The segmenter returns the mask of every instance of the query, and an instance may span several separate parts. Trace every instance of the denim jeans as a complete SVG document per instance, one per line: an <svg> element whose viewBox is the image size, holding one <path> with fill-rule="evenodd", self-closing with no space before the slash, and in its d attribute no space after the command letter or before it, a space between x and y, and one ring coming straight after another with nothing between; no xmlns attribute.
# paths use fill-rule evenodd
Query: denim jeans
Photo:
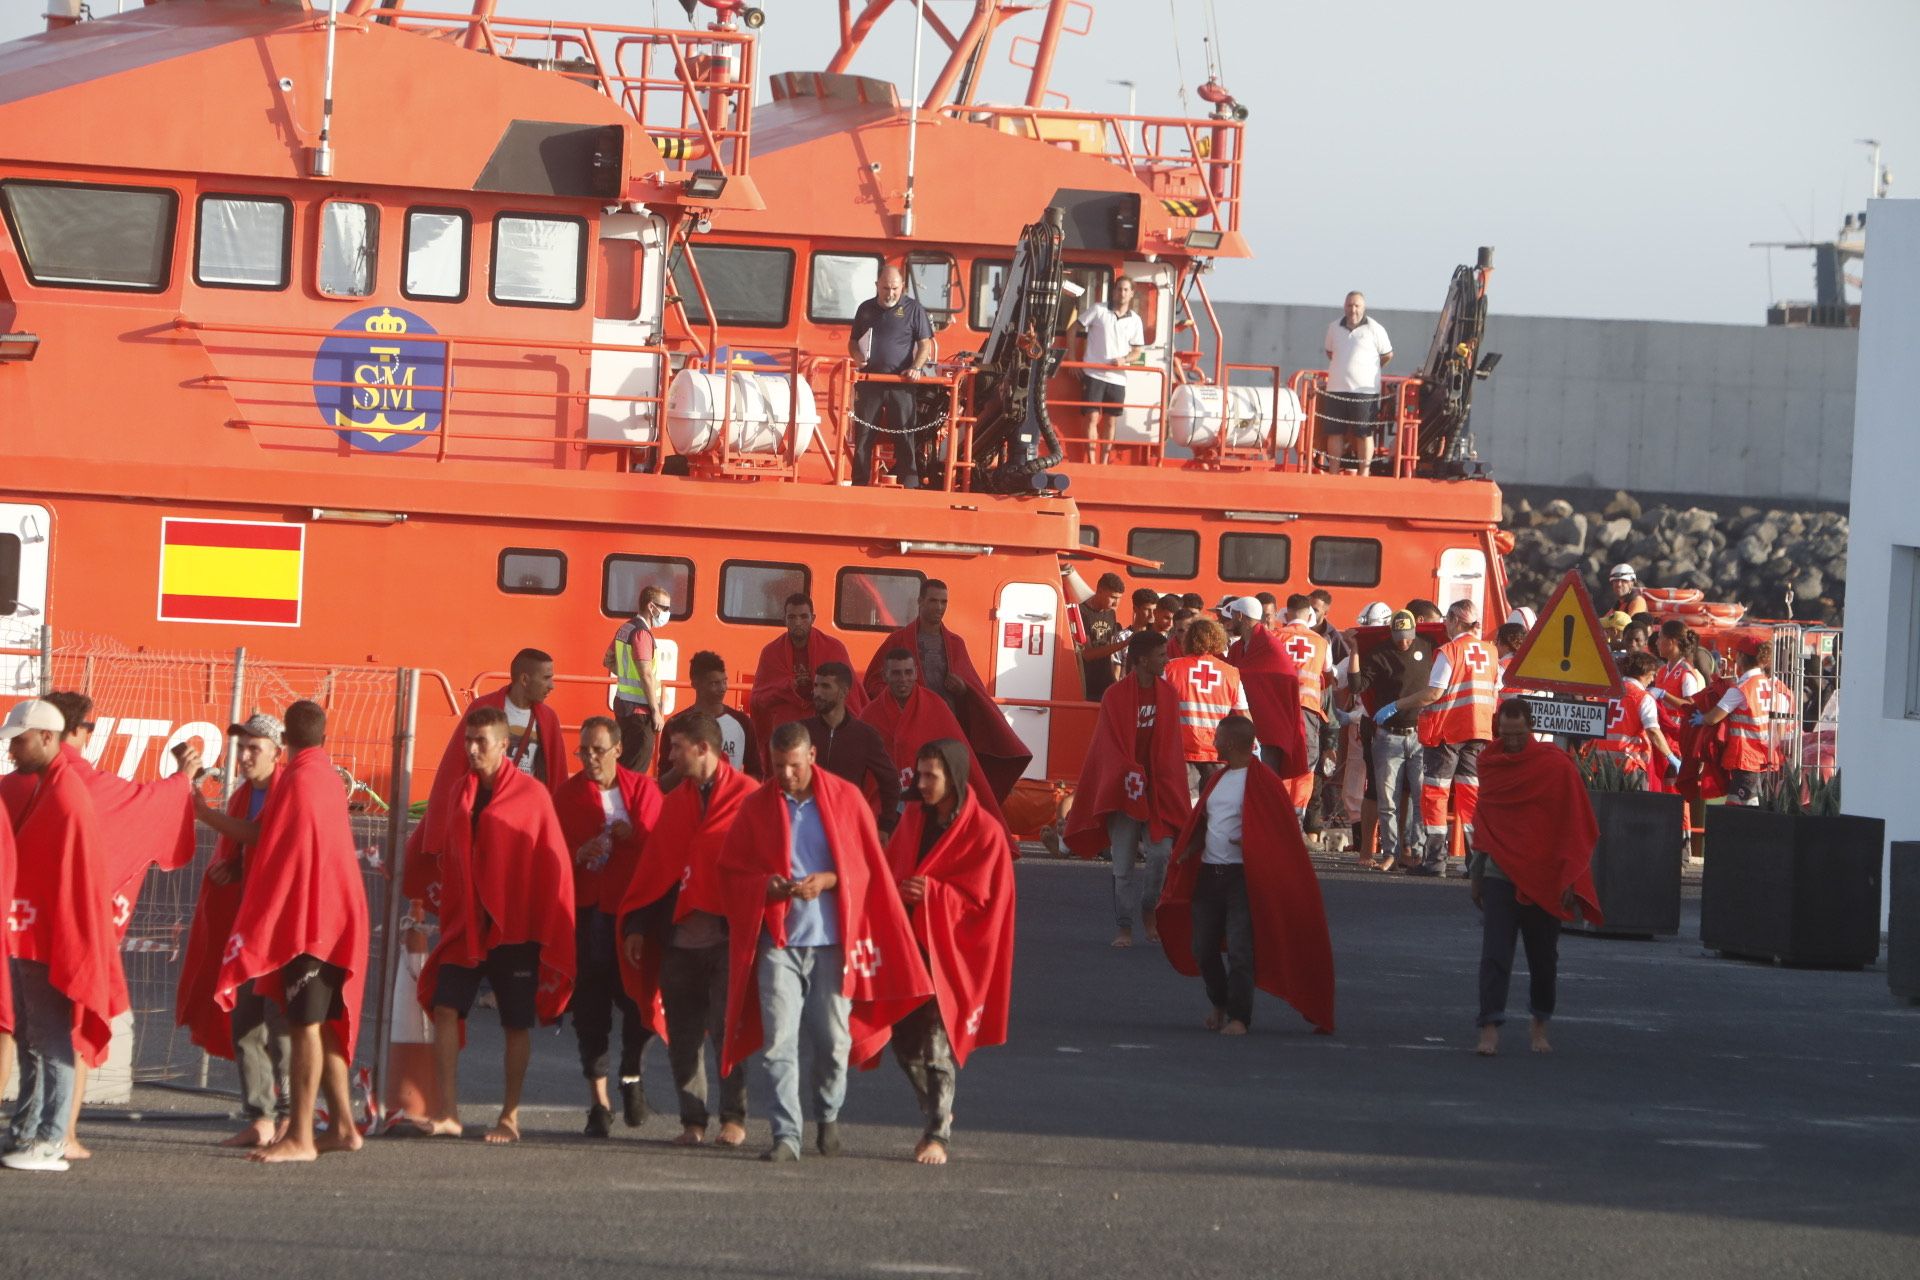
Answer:
<svg viewBox="0 0 1920 1280"><path fill-rule="evenodd" d="M575 1035L584 1078L590 1081L608 1078L614 1014L619 1011L621 1024L619 1072L622 1083L640 1079L642 1054L652 1034L633 1001L627 996L620 974L619 942L614 916L594 907L581 907L576 916L576 980L571 1005Z"/></svg>
<svg viewBox="0 0 1920 1280"><path fill-rule="evenodd" d="M707 1039L713 1042L716 1060L724 1043L730 949L724 939L713 945L696 948L670 947L663 958L659 981L668 1032L669 1059L676 1086L680 1120L683 1126L705 1129L710 1119L705 1051ZM732 1072L722 1078L720 1086L720 1116L722 1123L744 1123L747 1115L746 1065L737 1063Z"/></svg>
<svg viewBox="0 0 1920 1280"><path fill-rule="evenodd" d="M1220 865L1202 863L1194 886L1191 907L1192 932L1191 947L1212 1006L1245 1025L1251 1025L1254 987L1254 934L1243 864Z"/></svg>
<svg viewBox="0 0 1920 1280"><path fill-rule="evenodd" d="M1415 733L1400 733L1376 728L1371 736L1378 822L1378 856L1383 859L1395 858L1401 851L1402 829L1405 824L1412 829L1415 861L1422 856L1418 813L1421 793L1424 753Z"/></svg>
<svg viewBox="0 0 1920 1280"><path fill-rule="evenodd" d="M815 1123L835 1122L845 1098L850 1037L851 1001L843 995L844 950L841 945L779 948L763 937L759 944L757 969L764 1038L762 1059L772 1087L773 1101L770 1117L774 1142L800 1147L802 1124L801 1054L803 1041L811 1057L810 1109Z"/></svg>
<svg viewBox="0 0 1920 1280"><path fill-rule="evenodd" d="M41 1142L63 1151L68 1137L76 1078L72 1001L51 985L47 964L14 959L11 965L19 1070L18 1097L9 1135L12 1146L22 1147Z"/></svg>
<svg viewBox="0 0 1920 1280"><path fill-rule="evenodd" d="M1112 861L1114 907L1117 928L1130 931L1138 919L1149 918L1157 906L1164 882L1171 851L1172 838L1150 841L1148 824L1117 812L1108 814L1107 821Z"/></svg>

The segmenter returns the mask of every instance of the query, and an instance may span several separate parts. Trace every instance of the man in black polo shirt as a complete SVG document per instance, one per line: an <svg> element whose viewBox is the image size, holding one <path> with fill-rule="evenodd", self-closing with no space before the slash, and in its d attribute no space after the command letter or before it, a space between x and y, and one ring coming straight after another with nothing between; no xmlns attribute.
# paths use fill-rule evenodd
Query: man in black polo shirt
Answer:
<svg viewBox="0 0 1920 1280"><path fill-rule="evenodd" d="M913 378L933 354L933 329L924 307L904 294L905 278L900 268L889 265L880 270L877 295L861 304L853 318L848 351L865 373ZM856 386L854 413L856 418L853 484L870 484L876 427L899 433L915 426L914 389L911 383L863 382ZM894 436L894 472L903 488L919 488L915 436ZM863 353L862 339L870 339Z"/></svg>
<svg viewBox="0 0 1920 1280"><path fill-rule="evenodd" d="M1378 818L1378 869L1391 869L1403 852L1412 867L1420 866L1419 801L1423 772L1423 753L1417 737L1419 711L1398 711L1392 718L1372 730L1371 759ZM1391 614L1389 642L1372 649L1349 679L1365 696L1365 706L1373 710L1411 698L1427 687L1436 648L1430 638L1418 635L1414 615L1404 610ZM1411 846L1402 837L1402 822L1411 824Z"/></svg>

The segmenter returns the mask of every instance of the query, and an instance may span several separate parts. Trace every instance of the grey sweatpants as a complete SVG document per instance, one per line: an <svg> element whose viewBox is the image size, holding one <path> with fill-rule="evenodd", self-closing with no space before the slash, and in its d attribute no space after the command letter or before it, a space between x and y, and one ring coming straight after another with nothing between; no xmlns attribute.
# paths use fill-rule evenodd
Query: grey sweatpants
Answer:
<svg viewBox="0 0 1920 1280"><path fill-rule="evenodd" d="M290 1060L289 1030L281 1005L258 994L248 982L237 990L231 1016L231 1029L245 1118L250 1121L268 1118L283 1120L288 1116L288 1067Z"/></svg>

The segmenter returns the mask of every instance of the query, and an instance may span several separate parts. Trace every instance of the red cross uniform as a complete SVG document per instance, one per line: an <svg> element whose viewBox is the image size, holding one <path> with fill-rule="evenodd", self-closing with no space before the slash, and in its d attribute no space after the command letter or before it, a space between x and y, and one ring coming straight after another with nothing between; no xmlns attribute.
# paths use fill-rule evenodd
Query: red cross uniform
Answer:
<svg viewBox="0 0 1920 1280"><path fill-rule="evenodd" d="M1420 721L1420 741L1425 745L1492 740L1500 671L1494 648L1476 637L1464 635L1445 643L1436 654L1429 682L1441 695L1423 711Z"/></svg>
<svg viewBox="0 0 1920 1280"><path fill-rule="evenodd" d="M1214 734L1220 720L1232 712L1247 713L1248 706L1239 672L1221 657L1201 654L1181 657L1169 662L1164 674L1177 692L1183 756L1188 761L1214 762L1218 759L1214 746Z"/></svg>

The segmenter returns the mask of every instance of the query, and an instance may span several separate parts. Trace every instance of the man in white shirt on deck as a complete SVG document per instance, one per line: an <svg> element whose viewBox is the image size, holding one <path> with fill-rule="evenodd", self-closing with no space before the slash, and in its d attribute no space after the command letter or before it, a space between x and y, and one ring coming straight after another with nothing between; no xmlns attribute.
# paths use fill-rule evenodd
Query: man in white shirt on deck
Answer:
<svg viewBox="0 0 1920 1280"><path fill-rule="evenodd" d="M1134 282L1122 276L1114 282L1112 308L1092 300L1080 313L1079 329L1084 338L1082 361L1092 365L1133 364L1144 350L1144 328L1140 316L1133 311ZM1112 421L1121 411L1126 399L1127 373L1117 369L1091 368L1082 371L1083 399L1087 402L1086 423L1090 462L1104 463L1109 455L1104 442L1112 440Z"/></svg>
<svg viewBox="0 0 1920 1280"><path fill-rule="evenodd" d="M1380 403L1381 375L1393 355L1390 338L1382 325L1366 316L1365 296L1356 290L1346 296L1343 316L1328 327L1323 347L1330 365L1319 414L1326 426L1327 453L1331 469L1343 470L1348 435L1353 437L1361 475L1370 473Z"/></svg>

